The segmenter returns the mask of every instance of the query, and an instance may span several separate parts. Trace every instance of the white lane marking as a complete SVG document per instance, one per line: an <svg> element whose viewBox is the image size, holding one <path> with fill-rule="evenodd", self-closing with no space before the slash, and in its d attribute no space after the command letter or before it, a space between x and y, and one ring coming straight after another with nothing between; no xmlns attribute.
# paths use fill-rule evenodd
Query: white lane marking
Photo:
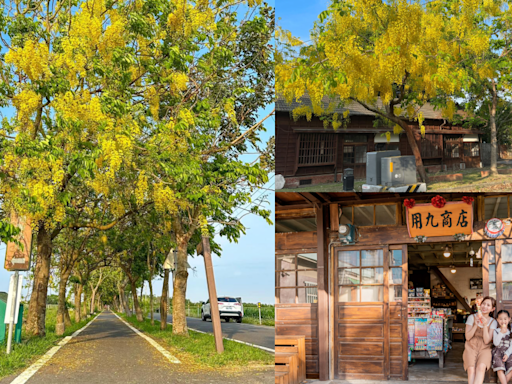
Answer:
<svg viewBox="0 0 512 384"><path fill-rule="evenodd" d="M76 331L70 336L63 338L57 345L53 347L44 355L22 373L13 380L10 384L24 384L47 362L52 358L59 349L70 341L74 337L87 328L101 313L100 313L84 326L80 329Z"/></svg>
<svg viewBox="0 0 512 384"><path fill-rule="evenodd" d="M120 320L132 330L147 341L166 357L171 363L179 364L181 363L177 358L172 355L165 349L153 339L148 336L142 332L132 326L119 316L116 313L112 312Z"/></svg>
<svg viewBox="0 0 512 384"><path fill-rule="evenodd" d="M247 345L253 347L258 348L265 351L276 354L275 353L275 350L273 349L257 345L234 339L225 337L222 338L228 340ZM210 333L202 331L189 327L188 328L188 329L201 333L210 335L214 336ZM170 322L168 322L168 324L173 324Z"/></svg>

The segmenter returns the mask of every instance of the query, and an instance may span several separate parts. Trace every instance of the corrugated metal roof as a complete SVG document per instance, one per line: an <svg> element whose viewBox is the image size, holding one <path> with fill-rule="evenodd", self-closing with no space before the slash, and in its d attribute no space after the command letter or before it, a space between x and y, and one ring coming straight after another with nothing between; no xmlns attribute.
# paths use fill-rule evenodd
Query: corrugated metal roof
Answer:
<svg viewBox="0 0 512 384"><path fill-rule="evenodd" d="M294 100L290 104L286 102L284 98L278 97L275 104L276 111L281 112L290 112L300 106L306 105L311 106L311 101L308 95L304 95L300 100L300 104ZM345 108L335 108L333 112L342 113L348 109L351 115L358 115L375 116L375 113L368 110L360 104L353 101L348 104ZM426 119L443 119L442 115L440 110L434 110L433 105L426 103L420 110ZM340 100L334 100L326 96L322 100L322 106L325 110L331 102L338 103ZM378 98L377 105L378 109L383 109L382 101Z"/></svg>

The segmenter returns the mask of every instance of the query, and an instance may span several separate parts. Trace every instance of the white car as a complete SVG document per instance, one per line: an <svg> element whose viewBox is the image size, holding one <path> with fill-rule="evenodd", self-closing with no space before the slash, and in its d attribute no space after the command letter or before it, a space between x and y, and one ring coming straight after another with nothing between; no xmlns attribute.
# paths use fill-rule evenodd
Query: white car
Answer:
<svg viewBox="0 0 512 384"><path fill-rule="evenodd" d="M224 319L227 323L232 319L236 319L237 323L241 323L244 315L243 310L243 305L234 298L230 297L218 297L217 301L218 303L220 317ZM204 322L209 318L211 319L210 303L208 299L207 302L202 304L201 313L201 318Z"/></svg>

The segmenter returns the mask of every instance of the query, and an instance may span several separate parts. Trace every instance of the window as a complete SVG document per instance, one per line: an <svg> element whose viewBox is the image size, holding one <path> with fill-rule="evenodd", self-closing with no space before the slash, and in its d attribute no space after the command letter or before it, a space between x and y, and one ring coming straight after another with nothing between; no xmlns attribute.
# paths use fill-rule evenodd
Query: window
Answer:
<svg viewBox="0 0 512 384"><path fill-rule="evenodd" d="M467 142L469 143L464 143L464 156L469 157L477 157L480 155L479 152L479 143L475 142Z"/></svg>
<svg viewBox="0 0 512 384"><path fill-rule="evenodd" d="M344 251L338 251L338 298L339 302L382 302L384 287L383 251L380 249L376 250Z"/></svg>
<svg viewBox="0 0 512 384"><path fill-rule="evenodd" d="M343 163L346 164L353 164L354 162L355 157L354 154L354 146L344 146L343 153Z"/></svg>
<svg viewBox="0 0 512 384"><path fill-rule="evenodd" d="M366 164L366 160L367 146L346 146L346 144L343 148L343 160L344 164Z"/></svg>
<svg viewBox="0 0 512 384"><path fill-rule="evenodd" d="M496 298L496 268L495 247L494 245L490 245L488 246L489 254L489 295Z"/></svg>
<svg viewBox="0 0 512 384"><path fill-rule="evenodd" d="M345 134L344 137L344 142L347 143L366 143L368 140L367 134Z"/></svg>
<svg viewBox="0 0 512 384"><path fill-rule="evenodd" d="M307 134L300 134L299 151L299 165L308 165L331 164L335 162L336 142L337 139L335 134L315 133L309 133Z"/></svg>
<svg viewBox="0 0 512 384"><path fill-rule="evenodd" d="M389 300L391 302L402 301L402 262L402 250L390 250L389 252L390 256L389 261Z"/></svg>
<svg viewBox="0 0 512 384"><path fill-rule="evenodd" d="M317 289L317 253L293 253L295 254L276 255L276 302L284 304L303 303L316 303L318 298Z"/></svg>
<svg viewBox="0 0 512 384"><path fill-rule="evenodd" d="M396 204L382 204L378 205L350 206L340 208L342 209L342 214L339 221L344 224L348 223L360 226L370 226L379 225L377 226L393 225L397 225L397 209Z"/></svg>
<svg viewBox="0 0 512 384"><path fill-rule="evenodd" d="M512 300L512 244L502 244L501 248L502 268L502 278L503 296L503 300Z"/></svg>
<svg viewBox="0 0 512 384"><path fill-rule="evenodd" d="M488 220L492 218L506 218L510 217L509 210L509 196L499 196L495 197L485 197L484 215L484 219Z"/></svg>
<svg viewBox="0 0 512 384"><path fill-rule="evenodd" d="M355 162L359 164L366 164L366 160L367 146L356 146L355 149Z"/></svg>
<svg viewBox="0 0 512 384"><path fill-rule="evenodd" d="M460 146L460 139L461 139L460 135L445 135L444 140L444 148L445 146L444 154L445 158L459 158L460 156L459 150Z"/></svg>

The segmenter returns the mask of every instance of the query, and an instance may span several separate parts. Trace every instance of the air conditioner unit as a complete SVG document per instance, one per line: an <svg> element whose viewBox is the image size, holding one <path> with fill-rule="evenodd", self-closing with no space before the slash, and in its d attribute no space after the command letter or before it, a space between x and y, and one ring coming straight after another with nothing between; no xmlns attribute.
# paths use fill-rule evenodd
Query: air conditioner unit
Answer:
<svg viewBox="0 0 512 384"><path fill-rule="evenodd" d="M397 156L395 157L390 157L382 158L381 163L381 179L383 186L392 187L407 185L417 183L416 174L416 164L414 156Z"/></svg>
<svg viewBox="0 0 512 384"><path fill-rule="evenodd" d="M341 243L344 244L348 244L352 245L355 244L355 228L356 227L351 224L340 224L339 227L339 238Z"/></svg>
<svg viewBox="0 0 512 384"><path fill-rule="evenodd" d="M367 152L366 173L366 183L369 185L381 185L381 159L386 157L399 156L402 154L399 150L388 150L390 151Z"/></svg>

